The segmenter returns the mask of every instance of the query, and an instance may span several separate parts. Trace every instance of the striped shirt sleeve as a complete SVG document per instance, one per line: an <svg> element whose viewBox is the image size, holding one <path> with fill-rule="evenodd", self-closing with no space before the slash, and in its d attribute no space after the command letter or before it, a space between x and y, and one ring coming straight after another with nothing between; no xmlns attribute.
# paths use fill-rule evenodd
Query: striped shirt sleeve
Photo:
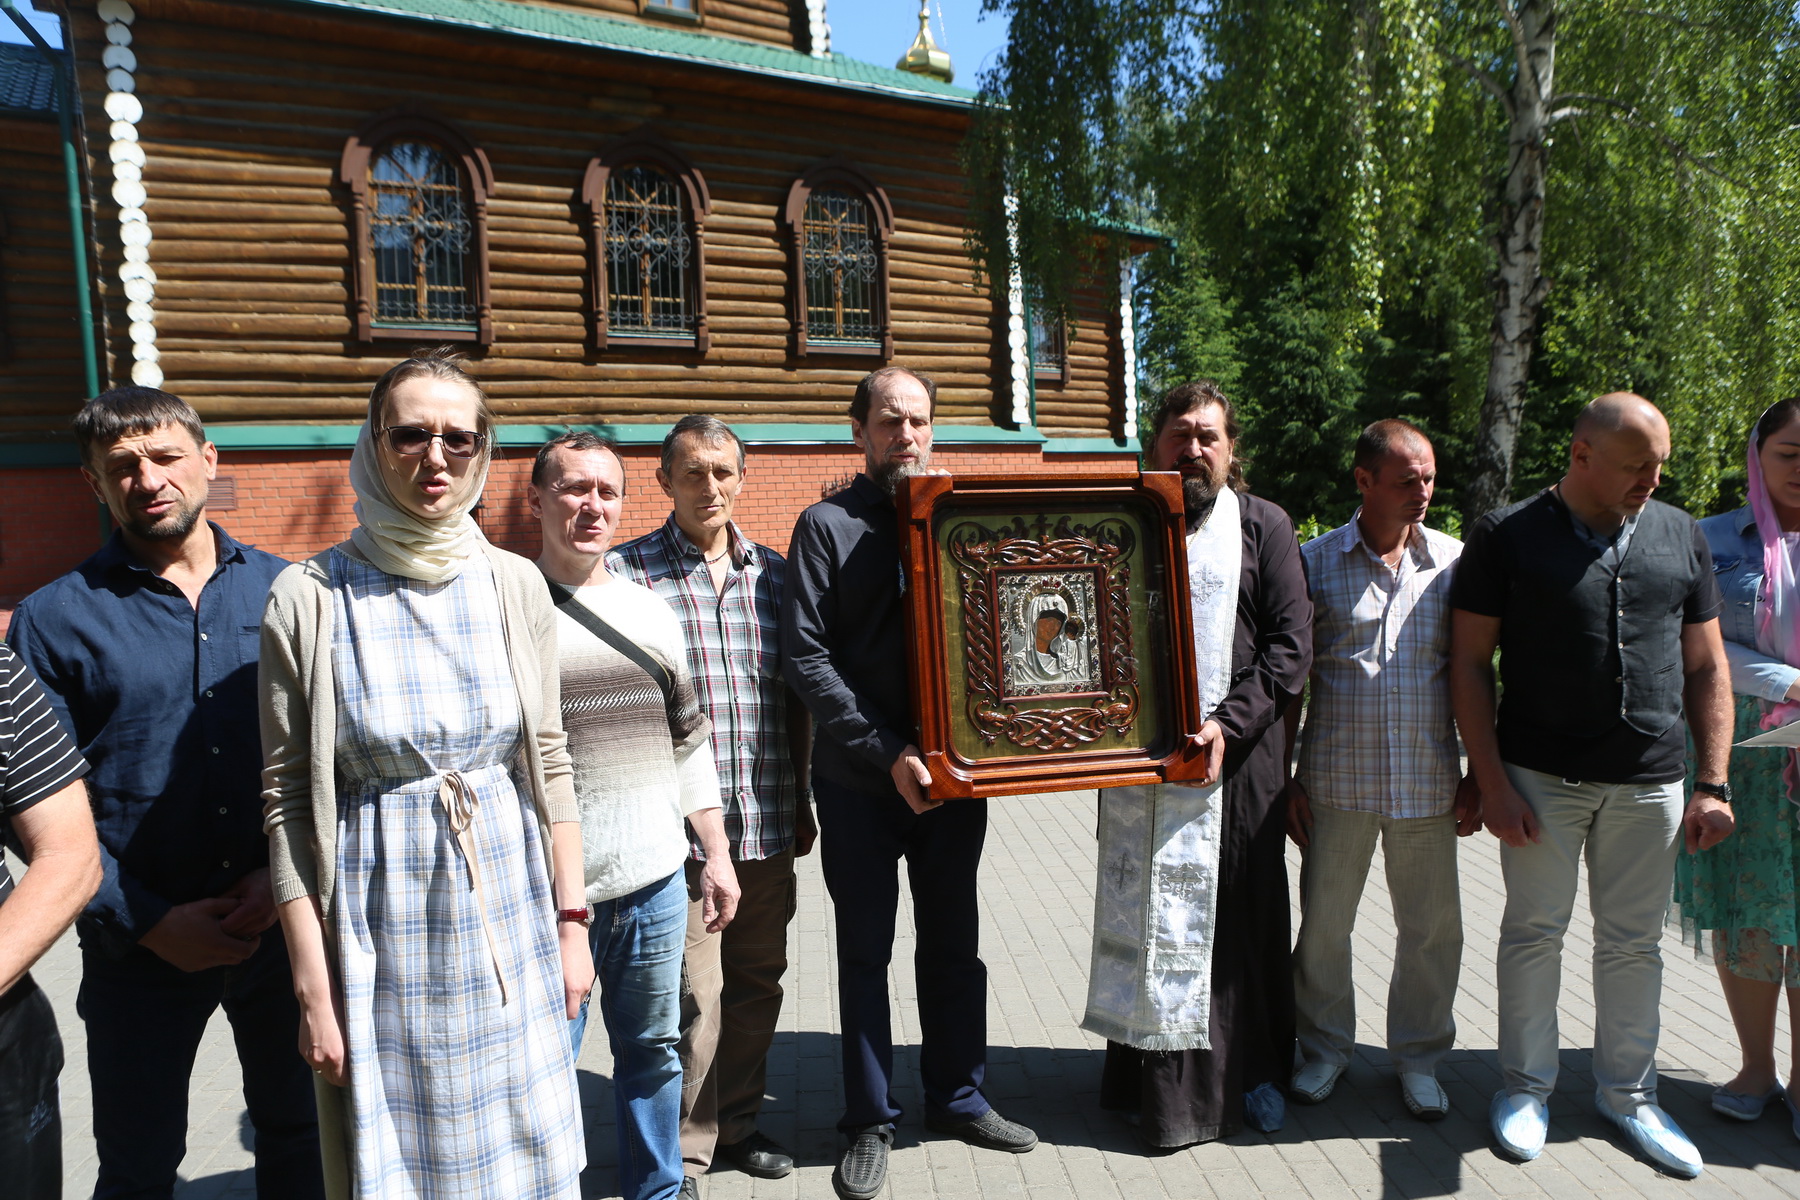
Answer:
<svg viewBox="0 0 1800 1200"><path fill-rule="evenodd" d="M17 814L87 773L88 766L56 718L40 683L10 648L0 644L0 807L6 814Z"/></svg>

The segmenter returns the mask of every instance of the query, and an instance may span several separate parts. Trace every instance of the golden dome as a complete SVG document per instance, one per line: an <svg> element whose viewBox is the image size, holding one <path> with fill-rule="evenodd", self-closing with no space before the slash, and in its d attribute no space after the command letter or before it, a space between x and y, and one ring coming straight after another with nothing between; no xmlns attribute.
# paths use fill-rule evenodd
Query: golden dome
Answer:
<svg viewBox="0 0 1800 1200"><path fill-rule="evenodd" d="M952 82L954 77L951 59L948 53L936 46L929 29L928 0L921 0L919 32L911 46L896 64L898 69L939 79L946 83Z"/></svg>

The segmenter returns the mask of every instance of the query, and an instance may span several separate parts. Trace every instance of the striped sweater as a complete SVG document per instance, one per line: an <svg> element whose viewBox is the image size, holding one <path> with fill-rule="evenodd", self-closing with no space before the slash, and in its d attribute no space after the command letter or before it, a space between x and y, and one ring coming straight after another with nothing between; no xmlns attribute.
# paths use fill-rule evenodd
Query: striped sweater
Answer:
<svg viewBox="0 0 1800 1200"><path fill-rule="evenodd" d="M592 903L615 899L665 878L682 867L689 849L684 817L721 804L708 720L699 712L679 620L666 602L645 587L615 576L606 583L575 589L575 598L666 666L675 680L675 712L671 713L658 683L642 669L560 610L557 615L563 711L582 826L587 900Z"/></svg>

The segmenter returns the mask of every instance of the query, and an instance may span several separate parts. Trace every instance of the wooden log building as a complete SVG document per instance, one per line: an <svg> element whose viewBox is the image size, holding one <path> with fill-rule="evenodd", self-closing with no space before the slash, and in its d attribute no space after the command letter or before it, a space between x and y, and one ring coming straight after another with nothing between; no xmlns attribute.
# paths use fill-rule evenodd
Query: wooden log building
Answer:
<svg viewBox="0 0 1800 1200"><path fill-rule="evenodd" d="M652 477L659 441L681 415L708 411L732 423L752 448L739 520L751 536L783 548L796 513L859 467L843 414L857 378L885 363L923 368L938 379L937 462L952 471L1062 469L1134 463L1136 419L1126 263L1081 293L1072 326L1055 330L1034 319L1017 278L987 287L965 251L966 192L958 155L976 96L942 79L833 55L824 0L37 0L62 18L76 99L69 113L74 170L66 170L52 68L33 47L0 46L0 470L11 502L0 514L0 605L45 583L97 547L107 524L77 472L66 423L87 394L75 241L86 258L98 385L160 385L195 404L222 454L213 515L241 538L294 558L342 538L352 524L346 462L371 381L415 347L450 342L466 349L504 424L481 520L492 540L530 554L537 545L520 493L533 447L567 426L600 429L623 445L629 480L623 537L649 530L667 514ZM71 239L70 190L78 192L81 236Z"/></svg>

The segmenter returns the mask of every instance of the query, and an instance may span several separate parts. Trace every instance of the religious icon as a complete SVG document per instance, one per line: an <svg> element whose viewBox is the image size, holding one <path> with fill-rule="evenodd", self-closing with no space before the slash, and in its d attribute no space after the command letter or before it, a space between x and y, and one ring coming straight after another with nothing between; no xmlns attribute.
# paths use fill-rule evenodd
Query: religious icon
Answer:
<svg viewBox="0 0 1800 1200"><path fill-rule="evenodd" d="M903 482L899 502L905 526L914 695L934 798L1189 778L1204 766L1194 758L1197 699L1191 695L1191 655L1179 481L1174 477L1111 474L1057 477L1053 491L1037 476L926 476Z"/></svg>
<svg viewBox="0 0 1800 1200"><path fill-rule="evenodd" d="M1007 631L1007 650L1004 666L1004 693L1015 696L1103 691L1100 685L1098 650L1089 634L1094 625L1094 581L1091 575L1068 576L1021 572L999 572L997 578Z"/></svg>

